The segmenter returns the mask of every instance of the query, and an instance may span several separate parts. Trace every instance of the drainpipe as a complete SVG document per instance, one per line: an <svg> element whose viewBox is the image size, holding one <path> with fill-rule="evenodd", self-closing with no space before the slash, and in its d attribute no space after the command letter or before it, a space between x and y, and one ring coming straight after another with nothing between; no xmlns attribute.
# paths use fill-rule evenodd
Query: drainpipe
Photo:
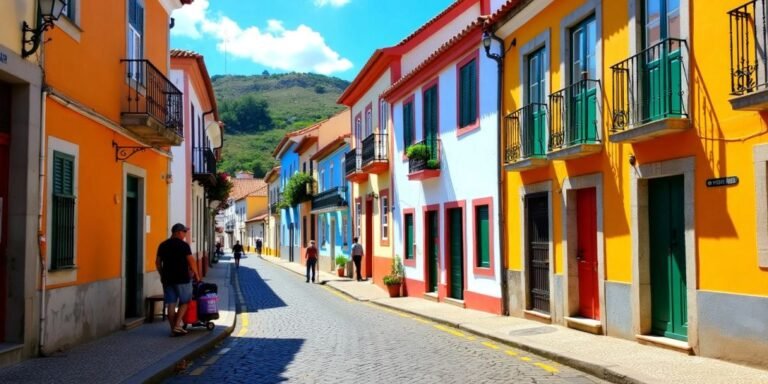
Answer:
<svg viewBox="0 0 768 384"><path fill-rule="evenodd" d="M41 282L39 330L38 355L45 356L44 348L46 317L46 302L45 297L47 281L47 246L43 223L44 191L46 172L45 168L46 148L46 101L48 93L47 87L44 87L41 96L41 109L39 149L39 196L38 219L38 246L40 265L40 272Z"/></svg>
<svg viewBox="0 0 768 384"><path fill-rule="evenodd" d="M495 61L498 69L497 76L497 174L498 185L497 188L499 205L498 210L500 262L501 293L502 303L502 315L506 316L509 315L508 295L507 264L506 245L504 240L506 232L505 209L506 205L504 196L505 180L505 172L502 166L502 153L504 149L502 147L503 99L502 99L504 59L504 41L489 30L484 30L483 43L487 57ZM499 44L500 48L499 53L490 53L491 40L495 40Z"/></svg>

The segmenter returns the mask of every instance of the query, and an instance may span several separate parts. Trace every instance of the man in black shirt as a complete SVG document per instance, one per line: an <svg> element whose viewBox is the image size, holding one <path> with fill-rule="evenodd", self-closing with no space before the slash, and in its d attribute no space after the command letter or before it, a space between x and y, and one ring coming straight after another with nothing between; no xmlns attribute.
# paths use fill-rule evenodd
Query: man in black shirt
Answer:
<svg viewBox="0 0 768 384"><path fill-rule="evenodd" d="M172 236L160 244L157 251L156 264L157 269L160 274L164 292L164 301L168 308L168 318L173 337L188 333L182 328L182 321L189 302L192 298L192 287L190 279L190 270L195 281L200 281L196 263L189 246L184 240L189 228L178 222L172 228ZM177 300L179 305L176 312Z"/></svg>
<svg viewBox="0 0 768 384"><path fill-rule="evenodd" d="M236 268L239 268L240 259L241 259L243 252L243 248L239 241L236 241L236 243L232 248L234 256Z"/></svg>

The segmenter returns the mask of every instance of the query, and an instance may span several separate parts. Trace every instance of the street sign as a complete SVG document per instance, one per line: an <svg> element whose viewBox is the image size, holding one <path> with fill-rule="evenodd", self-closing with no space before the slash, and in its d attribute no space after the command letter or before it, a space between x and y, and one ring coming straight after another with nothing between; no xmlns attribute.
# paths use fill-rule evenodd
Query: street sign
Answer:
<svg viewBox="0 0 768 384"><path fill-rule="evenodd" d="M723 177L719 178L707 179L706 184L707 187L719 187L735 185L739 184L739 178L735 176L729 177Z"/></svg>

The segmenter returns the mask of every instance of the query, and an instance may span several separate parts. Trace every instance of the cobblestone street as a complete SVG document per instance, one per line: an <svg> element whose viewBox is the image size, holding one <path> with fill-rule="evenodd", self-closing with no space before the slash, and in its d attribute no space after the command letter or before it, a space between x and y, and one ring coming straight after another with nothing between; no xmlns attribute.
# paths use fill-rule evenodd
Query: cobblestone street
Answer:
<svg viewBox="0 0 768 384"><path fill-rule="evenodd" d="M403 313L393 311L371 304L355 301L323 285L305 283L302 277L251 255L242 261L235 287L238 292L238 325L231 337L189 365L184 371L166 382L173 383L192 383L237 382L241 383L310 382L325 383L354 382L377 383L394 381L408 383L465 383L469 382L540 383L594 383L600 380L550 361L455 329Z"/></svg>

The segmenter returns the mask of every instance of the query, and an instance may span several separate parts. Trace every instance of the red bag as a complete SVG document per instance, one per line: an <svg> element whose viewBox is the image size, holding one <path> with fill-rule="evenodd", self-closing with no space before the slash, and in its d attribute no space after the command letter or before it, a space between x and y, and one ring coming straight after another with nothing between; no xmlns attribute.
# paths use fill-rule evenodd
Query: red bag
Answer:
<svg viewBox="0 0 768 384"><path fill-rule="evenodd" d="M198 322L197 311L197 301L193 299L188 303L186 312L183 317L184 324L192 324Z"/></svg>

